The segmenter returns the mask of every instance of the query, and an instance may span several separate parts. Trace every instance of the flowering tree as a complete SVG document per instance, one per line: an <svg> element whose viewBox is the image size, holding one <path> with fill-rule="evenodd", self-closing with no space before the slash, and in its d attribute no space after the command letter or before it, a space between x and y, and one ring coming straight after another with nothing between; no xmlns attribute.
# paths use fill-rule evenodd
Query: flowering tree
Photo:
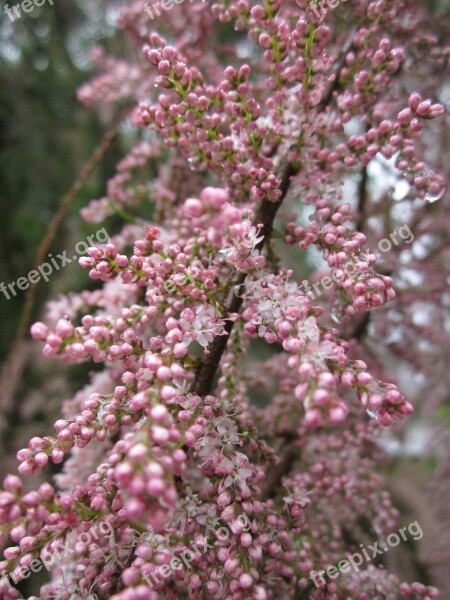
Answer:
<svg viewBox="0 0 450 600"><path fill-rule="evenodd" d="M393 381L392 368L426 369L429 382L440 372L436 336L445 314L437 274L446 222L440 211L446 180L444 106L430 99L440 96L435 74L448 69L450 52L432 32L437 18L425 15L420 2L356 0L334 9L314 6L307 0L262 0L251 7L247 0L183 3L150 22L142 0L122 8L119 23L138 49L131 62L94 53L102 74L78 93L86 104L132 102L133 145L108 184L107 195L81 211L86 220L97 223L115 214L125 219L123 228L105 245L94 247L79 262L101 286L51 303L46 323L33 324L32 337L44 342L43 355L76 364L88 361L99 364L89 383L66 406L53 434L33 439L19 454L21 476L33 475L69 456L55 482L26 493L18 476L7 476L0 497L1 537L12 540L1 566L0 594L4 599L21 597L12 583L29 577L41 559L52 570L52 581L31 598L195 599L344 598L437 598L438 590L420 583L406 584L387 574L376 555L358 569L345 569L338 576L316 574L393 531L398 517L377 468L383 460L382 432L414 411ZM417 334L430 345L416 354ZM423 240L413 253L408 246L414 238ZM390 370L386 343L395 351ZM445 393L438 389L432 401L438 403Z"/></svg>

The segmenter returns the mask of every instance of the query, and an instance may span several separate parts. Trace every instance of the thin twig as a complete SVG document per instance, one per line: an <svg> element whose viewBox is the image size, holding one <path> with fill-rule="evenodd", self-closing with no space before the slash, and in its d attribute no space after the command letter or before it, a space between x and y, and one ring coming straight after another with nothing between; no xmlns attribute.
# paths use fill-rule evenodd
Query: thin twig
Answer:
<svg viewBox="0 0 450 600"><path fill-rule="evenodd" d="M62 221L71 205L84 185L89 179L111 145L121 126L131 111L132 107L128 105L120 114L111 127L106 133L89 161L83 168L80 174L68 192L62 198L58 209L47 229L36 256L34 270L38 268L44 261ZM37 289L37 285L30 285L26 293L24 305L16 337L8 357L3 367L0 379L0 388L2 392L0 400L0 410L4 418L11 408L13 395L25 367L27 361L22 359L26 352L25 336L33 310ZM4 421L0 425L0 429L4 425Z"/></svg>
<svg viewBox="0 0 450 600"><path fill-rule="evenodd" d="M283 442L278 452L280 458L274 466L268 469L261 491L261 500L264 501L272 497L276 491L280 488L284 476L288 475L292 468L297 457L297 448L295 444L297 437L296 431L286 431L283 436Z"/></svg>
<svg viewBox="0 0 450 600"><path fill-rule="evenodd" d="M351 30L341 50L332 75L330 79L327 87L318 105L315 107L319 112L324 110L328 106L332 99L334 91L337 90L339 83L339 76L345 64L346 56L352 47L355 34L358 28L355 25Z"/></svg>
<svg viewBox="0 0 450 600"><path fill-rule="evenodd" d="M290 473L298 457L298 449L295 443L297 439L296 430L292 429L283 433L283 441L279 453L281 456L278 462L268 469L265 480L262 487L261 494L262 500L266 500L274 496L281 485L283 478ZM360 339L365 332L369 324L371 312L367 312L364 316L361 321L356 327L351 336L353 338Z"/></svg>
<svg viewBox="0 0 450 600"><path fill-rule="evenodd" d="M190 391L201 396L209 394L212 388L215 375L219 366L221 358L227 344L228 337L233 327L233 321L227 321L225 329L227 335L217 336L208 349L208 353L203 355ZM277 202L263 201L255 217L254 223L263 225L261 232L263 240L258 244L257 249L262 249L269 238L272 231L274 220L278 211L288 192L292 177L298 173L299 167L292 164L288 159L284 158L281 163L278 175L281 181L280 187L281 195ZM345 57L352 46L356 28L354 27L350 32L343 46L336 64L336 68L322 99L316 109L324 110L331 100L339 80L339 75L345 63ZM227 289L229 293L228 314L237 313L241 308L243 300L235 294L236 286L240 286L245 282L246 274L235 273L228 282Z"/></svg>
<svg viewBox="0 0 450 600"><path fill-rule="evenodd" d="M360 180L358 186L358 202L356 224L356 229L361 232L363 231L363 227L365 219L365 209L367 201L367 193L368 173L367 166L364 166L362 171Z"/></svg>
<svg viewBox="0 0 450 600"><path fill-rule="evenodd" d="M222 355L226 347L229 335L234 325L234 321L228 320L225 327L226 335L217 336L208 349L208 353L204 355L196 372L195 378L190 391L201 396L207 395L212 388L214 377L219 366ZM297 172L290 162L284 162L280 169L280 175L281 183L280 187L281 195L277 201L273 202L267 200L263 201L255 217L254 223L263 225L260 231L264 239L255 247L260 251L270 237L275 217L289 189L291 179ZM227 288L228 292L226 302L227 311L228 315L239 312L243 302L243 298L234 292L246 281L246 273L235 272L228 283Z"/></svg>

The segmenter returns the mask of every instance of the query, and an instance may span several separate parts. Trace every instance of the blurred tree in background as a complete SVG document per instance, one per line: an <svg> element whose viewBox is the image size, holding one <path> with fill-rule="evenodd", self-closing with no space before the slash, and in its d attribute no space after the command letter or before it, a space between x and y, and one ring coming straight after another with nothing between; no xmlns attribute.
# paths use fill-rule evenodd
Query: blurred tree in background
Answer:
<svg viewBox="0 0 450 600"><path fill-rule="evenodd" d="M2 10L0 21L0 281L7 285L30 272L35 264L38 248L61 201L91 156L113 118L113 114L96 114L80 104L76 96L79 85L88 79L91 71L90 52L98 43L107 48L113 44L115 2L75 0L65 0L64 3L46 4L12 22ZM14 468L16 451L38 423L47 422L59 407L62 398L72 394L80 377L87 370L58 368L58 376L54 376L54 367L45 364L29 343L25 342L19 353L20 364L12 371L16 374L14 401L3 394L1 404L2 420L0 432L0 447L5 453L4 469ZM115 139L93 175L76 196L49 250L55 256L95 231L95 227L87 225L79 218L79 209L104 189L104 182L110 177L121 154L119 141ZM85 273L75 263L52 275L48 283L38 282L31 320L38 317L46 300L70 289L79 290L92 285ZM18 291L17 295L0 294L0 362L4 363L12 348L25 305L26 291Z"/></svg>
<svg viewBox="0 0 450 600"><path fill-rule="evenodd" d="M62 196L76 178L82 166L89 158L103 133L105 126L96 115L86 110L76 99L76 89L89 75L89 50L101 39L106 46L113 29L108 23L108 14L113 12L112 3L101 0L94 3L72 0L52 6L46 4L12 23L3 12L0 33L0 54L2 65L0 80L0 173L1 205L0 280L8 284L32 269L39 244ZM79 195L71 210L75 218L66 220L60 231L53 250L61 249L61 242L71 228L76 241L91 231L83 227L78 215L79 208L100 191L103 183L113 171L118 154L113 149L101 164L94 177ZM5 357L17 327L25 293L20 293L9 300L2 294L2 317L0 343L0 360ZM43 299L52 295L51 284L40 288L36 315ZM86 279L81 279L74 284L77 289L85 284Z"/></svg>

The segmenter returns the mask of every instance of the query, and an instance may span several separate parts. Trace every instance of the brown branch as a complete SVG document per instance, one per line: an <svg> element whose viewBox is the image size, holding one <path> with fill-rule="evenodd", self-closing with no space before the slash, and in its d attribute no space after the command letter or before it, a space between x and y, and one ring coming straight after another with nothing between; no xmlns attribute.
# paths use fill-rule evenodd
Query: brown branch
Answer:
<svg viewBox="0 0 450 600"><path fill-rule="evenodd" d="M204 355L198 368L190 391L201 396L206 395L211 392L215 375L218 369L222 355L226 347L229 334L233 327L233 321L228 321L225 329L228 335L217 336L210 347L208 354ZM288 192L292 177L298 172L298 168L286 159L282 161L280 170L281 186L280 184L281 196L277 202L263 201L255 218L255 224L263 224L262 233L264 237L257 248L262 249L269 238L272 231L275 217ZM263 500L272 497L281 484L282 478L290 472L296 458L295 442L296 438L296 429L285 434L281 452L281 457L277 464L268 469L261 494ZM343 46L332 77L326 90L321 100L315 109L322 112L331 101L339 83L339 75L345 63L346 55L352 46L356 29L354 26ZM227 287L231 297L226 305L228 314L239 312L242 305L243 299L235 294L236 286L240 286L245 282L246 274L240 273L234 273Z"/></svg>
<svg viewBox="0 0 450 600"><path fill-rule="evenodd" d="M361 340L363 336L366 332L367 328L369 325L371 316L371 312L367 311L360 319L348 339L350 338L352 339Z"/></svg>
<svg viewBox="0 0 450 600"><path fill-rule="evenodd" d="M332 75L330 79L327 87L318 105L315 107L319 112L324 110L328 106L332 99L334 91L337 90L339 83L339 76L345 64L347 54L353 46L353 41L357 28L355 25L351 30L341 50Z"/></svg>
<svg viewBox="0 0 450 600"><path fill-rule="evenodd" d="M53 241L61 223L71 205L84 185L90 178L93 172L104 156L119 131L121 126L131 111L132 107L128 105L120 114L111 127L106 133L89 161L83 168L80 174L66 195L62 198L58 209L48 227L45 235L38 249L34 269L35 271L44 262ZM3 367L0 379L0 387L2 394L0 401L0 410L4 418L5 414L9 412L12 404L12 397L26 365L26 360L21 360L26 351L25 336L34 306L37 289L37 284L29 286L25 296L25 301L16 337L8 357Z"/></svg>
<svg viewBox="0 0 450 600"><path fill-rule="evenodd" d="M365 210L368 196L367 192L368 174L367 166L364 166L361 174L361 178L358 185L358 204L356 222L356 229L361 232L363 232L365 217Z"/></svg>
<svg viewBox="0 0 450 600"><path fill-rule="evenodd" d="M297 438L294 428L283 435L283 442L279 451L281 455L280 460L272 467L268 469L264 483L261 492L261 499L266 500L274 496L276 492L280 487L284 476L288 475L291 471L298 456L297 448L295 444ZM359 339L365 331L370 321L370 312L367 312L351 336Z"/></svg>
<svg viewBox="0 0 450 600"><path fill-rule="evenodd" d="M225 330L228 335L217 336L208 349L208 353L203 356L200 364L196 371L195 378L190 391L200 396L205 396L211 391L215 375L219 366L222 355L226 347L229 335L235 323L229 319L226 323ZM261 251L271 234L275 217L289 189L291 179L297 172L290 162L284 162L280 169L280 176L281 182L280 186L281 196L277 201L273 202L267 200L263 201L255 217L254 223L263 225L260 232L263 236L263 240L258 244L257 249ZM225 304L228 315L239 312L244 299L235 292L244 283L247 276L245 273L236 272L231 278L227 286L228 293Z"/></svg>
<svg viewBox="0 0 450 600"><path fill-rule="evenodd" d="M219 366L221 358L227 344L228 337L233 327L233 321L227 321L225 328L227 335L219 336L215 338L208 350L208 354L204 355L196 372L194 380L190 391L201 396L207 395L211 391L215 375ZM279 172L281 197L275 202L263 201L255 217L255 224L262 224L262 231L263 239L256 249L262 249L271 234L275 217L288 192L291 179L299 170L285 157L281 162ZM334 90L338 87L339 75L345 63L345 58L353 43L356 27L353 27L348 36L341 50L333 75L325 92L316 109L320 111L325 109L332 99ZM228 314L239 312L242 305L242 299L235 294L235 290L245 282L246 274L235 273L228 284L228 303L226 303Z"/></svg>
<svg viewBox="0 0 450 600"><path fill-rule="evenodd" d="M264 482L261 489L261 500L264 501L269 499L273 496L275 491L279 489L281 485L284 476L289 474L295 462L297 455L297 448L295 444L297 437L296 433L292 431L287 431L284 435L284 440L279 450L280 458L278 462L273 467L268 469Z"/></svg>

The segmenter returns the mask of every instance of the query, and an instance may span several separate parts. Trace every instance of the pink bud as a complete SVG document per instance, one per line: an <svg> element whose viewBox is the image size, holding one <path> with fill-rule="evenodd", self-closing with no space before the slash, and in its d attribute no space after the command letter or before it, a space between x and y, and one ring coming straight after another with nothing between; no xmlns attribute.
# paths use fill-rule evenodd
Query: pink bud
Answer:
<svg viewBox="0 0 450 600"><path fill-rule="evenodd" d="M243 589L247 589L251 587L253 583L253 579L250 575L246 573L242 573L239 577L239 581L240 585Z"/></svg>
<svg viewBox="0 0 450 600"><path fill-rule="evenodd" d="M170 380L173 377L169 368L165 366L162 366L157 369L156 375L159 380L164 381Z"/></svg>
<svg viewBox="0 0 450 600"><path fill-rule="evenodd" d="M382 413L380 413L378 421L382 426L387 427L391 425L393 421L392 417L386 412Z"/></svg>
<svg viewBox="0 0 450 600"><path fill-rule="evenodd" d="M220 507L225 507L229 505L231 501L231 497L230 492L226 491L221 493L218 497L217 502Z"/></svg>
<svg viewBox="0 0 450 600"><path fill-rule="evenodd" d="M367 385L373 382L373 377L367 372L362 372L358 373L356 378L358 383L362 385Z"/></svg>
<svg viewBox="0 0 450 600"><path fill-rule="evenodd" d="M234 509L232 505L227 505L225 509L222 511L221 516L222 520L228 523L229 522L234 518Z"/></svg>
<svg viewBox="0 0 450 600"><path fill-rule="evenodd" d="M383 403L383 400L381 395L377 393L373 393L369 395L368 400L371 408L377 411L380 409Z"/></svg>
<svg viewBox="0 0 450 600"><path fill-rule="evenodd" d="M3 486L5 490L13 492L20 492L22 488L22 484L21 480L17 476L9 474L5 478L3 482Z"/></svg>
<svg viewBox="0 0 450 600"><path fill-rule="evenodd" d="M237 559L235 558L229 558L229 559L225 561L224 566L225 571L230 574L234 572L237 568L239 563Z"/></svg>
<svg viewBox="0 0 450 600"><path fill-rule="evenodd" d="M137 443L139 444L136 444L129 450L128 455L130 459L140 461L138 460L142 460L148 453L148 450L146 446L142 443Z"/></svg>
<svg viewBox="0 0 450 600"><path fill-rule="evenodd" d="M151 408L150 413L151 418L155 421L162 422L166 420L168 416L168 412L167 408L163 405L162 404L158 404L156 405L155 405Z"/></svg>
<svg viewBox="0 0 450 600"><path fill-rule="evenodd" d="M159 443L165 443L169 438L169 433L167 429L154 424L151 428L151 436L154 442Z"/></svg>
<svg viewBox="0 0 450 600"><path fill-rule="evenodd" d="M305 414L305 418L304 421L306 426L311 428L315 428L321 425L322 423L322 417L321 412L317 409L308 409Z"/></svg>
<svg viewBox="0 0 450 600"><path fill-rule="evenodd" d="M331 423L336 425L341 424L344 422L348 412L343 406L334 406L328 410L328 416Z"/></svg>
<svg viewBox="0 0 450 600"><path fill-rule="evenodd" d="M422 100L421 96L416 92L415 92L410 95L408 103L410 108L413 113L415 113L417 108L421 102Z"/></svg>
<svg viewBox="0 0 450 600"><path fill-rule="evenodd" d="M416 114L421 117L423 117L427 116L430 111L431 105L431 100L427 100L425 101L420 103L417 108L416 110Z"/></svg>
<svg viewBox="0 0 450 600"><path fill-rule="evenodd" d="M443 105L439 104L433 104L430 109L428 116L431 118L435 118L441 116L445 113L445 109Z"/></svg>
<svg viewBox="0 0 450 600"><path fill-rule="evenodd" d="M60 464L63 462L64 458L64 454L63 450L57 449L53 449L51 452L51 458L53 463L56 464Z"/></svg>
<svg viewBox="0 0 450 600"><path fill-rule="evenodd" d="M47 464L48 460L48 455L44 452L38 452L35 456L34 458L36 462L40 467L44 467Z"/></svg>
<svg viewBox="0 0 450 600"><path fill-rule="evenodd" d="M157 479L155 478L148 482L147 487L147 491L150 495L159 497L163 495L165 491L166 487L166 486L165 482L161 479Z"/></svg>
<svg viewBox="0 0 450 600"><path fill-rule="evenodd" d="M161 389L160 396L161 394L161 399L168 401L173 399L177 394L177 390L173 387L168 385L164 385Z"/></svg>
<svg viewBox="0 0 450 600"><path fill-rule="evenodd" d="M191 198L186 200L183 207L183 212L186 217L196 218L200 217L203 213L203 206L202 202L198 199Z"/></svg>
<svg viewBox="0 0 450 600"><path fill-rule="evenodd" d="M397 118L400 124L404 125L408 125L410 122L412 118L412 114L411 110L409 108L402 110L397 116Z"/></svg>
<svg viewBox="0 0 450 600"><path fill-rule="evenodd" d="M90 269L95 266L95 261L93 258L89 257L80 257L78 261L79 265L84 268L88 268Z"/></svg>
<svg viewBox="0 0 450 600"><path fill-rule="evenodd" d="M143 513L144 513L145 509L145 504L143 500L134 497L129 499L125 503L124 508L129 518L136 519L140 518Z"/></svg>
<svg viewBox="0 0 450 600"><path fill-rule="evenodd" d="M28 475L33 473L35 469L35 464L32 460L27 460L19 465L18 470L18 472L22 475Z"/></svg>
<svg viewBox="0 0 450 600"><path fill-rule="evenodd" d="M213 208L218 209L225 204L228 200L228 194L226 190L220 188L206 187L201 193L200 197L202 201L208 204Z"/></svg>
<svg viewBox="0 0 450 600"><path fill-rule="evenodd" d="M268 595L266 591L263 587L259 586L256 586L253 591L252 594L252 600L268 600Z"/></svg>
<svg viewBox="0 0 450 600"><path fill-rule="evenodd" d="M356 296L354 300L353 299L353 304L356 310L360 311L366 309L368 305L365 296L361 295L362 296Z"/></svg>
<svg viewBox="0 0 450 600"><path fill-rule="evenodd" d="M38 323L33 324L30 331L31 332L31 336L36 340L45 341L49 332L48 328L45 324L41 322L36 322Z"/></svg>

